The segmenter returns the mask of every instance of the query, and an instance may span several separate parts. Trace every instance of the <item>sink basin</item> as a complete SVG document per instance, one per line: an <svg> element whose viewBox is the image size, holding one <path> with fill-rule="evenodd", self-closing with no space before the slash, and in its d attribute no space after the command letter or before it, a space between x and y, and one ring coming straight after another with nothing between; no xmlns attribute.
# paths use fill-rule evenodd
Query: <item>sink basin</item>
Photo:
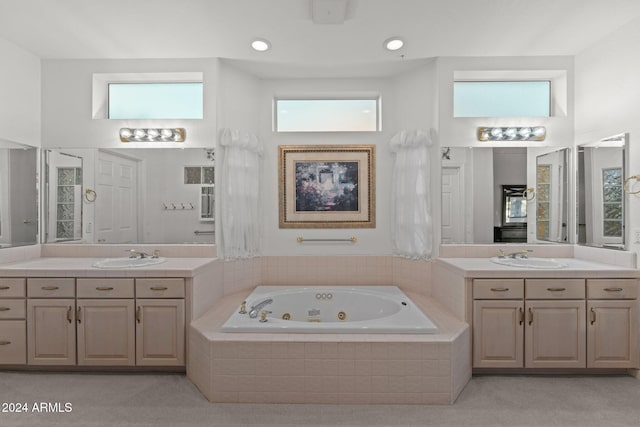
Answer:
<svg viewBox="0 0 640 427"><path fill-rule="evenodd" d="M537 258L533 257L523 258L508 258L494 257L489 260L495 263L512 267L521 268L546 269L559 269L567 267L567 265L553 259L547 258Z"/></svg>
<svg viewBox="0 0 640 427"><path fill-rule="evenodd" d="M165 262L166 258L161 257L155 258L149 257L144 258L108 258L98 261L93 264L93 267L98 268L106 269L113 268L133 268L142 267L159 264Z"/></svg>

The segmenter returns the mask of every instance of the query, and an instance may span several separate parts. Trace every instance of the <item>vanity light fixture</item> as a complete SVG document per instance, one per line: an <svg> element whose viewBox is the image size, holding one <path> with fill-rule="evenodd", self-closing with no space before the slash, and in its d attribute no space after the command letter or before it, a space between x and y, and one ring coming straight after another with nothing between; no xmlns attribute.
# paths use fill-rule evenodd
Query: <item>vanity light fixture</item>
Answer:
<svg viewBox="0 0 640 427"><path fill-rule="evenodd" d="M122 142L148 142L152 141L163 142L184 142L186 138L186 130L183 128L121 128L119 132L120 140Z"/></svg>
<svg viewBox="0 0 640 427"><path fill-rule="evenodd" d="M390 51L396 51L400 49L404 46L404 40L399 37L395 36L389 38L385 40L383 44L384 48Z"/></svg>
<svg viewBox="0 0 640 427"><path fill-rule="evenodd" d="M269 40L257 38L259 39L254 39L251 43L251 47L256 51L260 52L264 52L270 49L272 44L268 41Z"/></svg>
<svg viewBox="0 0 640 427"><path fill-rule="evenodd" d="M546 128L541 126L537 126L535 127L479 127L477 133L479 141L541 141L545 140L546 134Z"/></svg>

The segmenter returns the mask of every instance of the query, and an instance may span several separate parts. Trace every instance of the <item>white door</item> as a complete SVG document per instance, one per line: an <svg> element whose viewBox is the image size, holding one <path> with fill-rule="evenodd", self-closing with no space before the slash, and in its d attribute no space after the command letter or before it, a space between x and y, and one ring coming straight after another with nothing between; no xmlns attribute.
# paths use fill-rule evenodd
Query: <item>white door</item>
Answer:
<svg viewBox="0 0 640 427"><path fill-rule="evenodd" d="M137 206L137 162L128 158L118 156L111 153L100 151L96 161L96 173L95 230L97 243L129 243L138 241Z"/></svg>
<svg viewBox="0 0 640 427"><path fill-rule="evenodd" d="M455 167L442 167L442 215L441 220L442 224L441 231L441 239L442 243L464 243L465 221L463 209L463 200L464 196L463 192L461 174L461 168L457 166Z"/></svg>

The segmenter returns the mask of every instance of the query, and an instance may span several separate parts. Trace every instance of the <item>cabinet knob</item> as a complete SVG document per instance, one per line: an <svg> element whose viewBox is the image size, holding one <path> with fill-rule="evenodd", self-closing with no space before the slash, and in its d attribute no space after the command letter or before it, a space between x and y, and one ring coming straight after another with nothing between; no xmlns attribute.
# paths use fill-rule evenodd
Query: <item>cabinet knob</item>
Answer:
<svg viewBox="0 0 640 427"><path fill-rule="evenodd" d="M11 343L11 341L0 341L0 345L4 346L6 345L10 345Z"/></svg>
<svg viewBox="0 0 640 427"><path fill-rule="evenodd" d="M596 320L596 313L593 307L590 309L591 315L591 319L590 324L593 325L595 324Z"/></svg>
<svg viewBox="0 0 640 427"><path fill-rule="evenodd" d="M528 323L530 325L532 325L533 321L533 312L531 308L529 308L528 311L529 316Z"/></svg>
<svg viewBox="0 0 640 427"><path fill-rule="evenodd" d="M68 309L67 313L67 317L68 323L72 323L72 311L73 311L71 306L69 306Z"/></svg>
<svg viewBox="0 0 640 427"><path fill-rule="evenodd" d="M8 286L0 286L0 290L7 290L11 288Z"/></svg>
<svg viewBox="0 0 640 427"><path fill-rule="evenodd" d="M137 323L141 323L141 314L142 316L141 310L141 306L138 306L136 312L136 319Z"/></svg>
<svg viewBox="0 0 640 427"><path fill-rule="evenodd" d="M523 325L524 321L524 311L522 307L520 307L519 310L520 317L519 321L519 325Z"/></svg>
<svg viewBox="0 0 640 427"><path fill-rule="evenodd" d="M619 292L623 291L623 288L616 287L614 288L605 288L604 290L608 292Z"/></svg>
<svg viewBox="0 0 640 427"><path fill-rule="evenodd" d="M77 308L76 319L78 324L82 323L81 322L81 307L79 307Z"/></svg>
<svg viewBox="0 0 640 427"><path fill-rule="evenodd" d="M101 291L110 291L114 289L113 287L96 287L96 290Z"/></svg>
<svg viewBox="0 0 640 427"><path fill-rule="evenodd" d="M153 286L155 287L150 287L151 290L156 291L163 291L168 290L168 287L160 286Z"/></svg>
<svg viewBox="0 0 640 427"><path fill-rule="evenodd" d="M54 290L58 290L60 288L57 286L43 286L41 289L43 290L50 291Z"/></svg>
<svg viewBox="0 0 640 427"><path fill-rule="evenodd" d="M489 290L496 292L505 292L509 291L509 288L501 287L499 288L492 288Z"/></svg>
<svg viewBox="0 0 640 427"><path fill-rule="evenodd" d="M11 309L8 307L0 307L0 311L8 311Z"/></svg>
<svg viewBox="0 0 640 427"><path fill-rule="evenodd" d="M566 288L564 287L558 287L554 288L547 288L548 291L553 292L559 292L566 291Z"/></svg>

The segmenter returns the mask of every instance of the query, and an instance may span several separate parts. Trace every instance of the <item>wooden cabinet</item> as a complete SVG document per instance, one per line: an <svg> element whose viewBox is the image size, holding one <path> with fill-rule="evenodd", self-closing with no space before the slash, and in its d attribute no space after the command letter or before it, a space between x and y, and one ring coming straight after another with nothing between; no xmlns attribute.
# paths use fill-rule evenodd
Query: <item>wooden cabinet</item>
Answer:
<svg viewBox="0 0 640 427"><path fill-rule="evenodd" d="M28 364L39 365L76 365L76 360L75 305L75 278L27 278L27 342Z"/></svg>
<svg viewBox="0 0 640 427"><path fill-rule="evenodd" d="M560 300L556 301L540 300L531 301L527 300L525 305L527 316L525 331L525 368L582 368L586 367L585 300Z"/></svg>
<svg viewBox="0 0 640 427"><path fill-rule="evenodd" d="M77 278L23 278L21 291L17 281L4 289L0 278L0 364L18 364L72 366L185 366L185 286L183 278ZM3 289L11 298L3 298Z"/></svg>
<svg viewBox="0 0 640 427"><path fill-rule="evenodd" d="M0 278L0 365L21 365L26 364L27 357L26 354L26 308L25 304L26 288L24 278Z"/></svg>
<svg viewBox="0 0 640 427"><path fill-rule="evenodd" d="M76 365L76 337L74 319L75 299L51 299L28 299L27 304L27 310L28 340L27 344L28 352L28 365Z"/></svg>
<svg viewBox="0 0 640 427"><path fill-rule="evenodd" d="M524 316L524 305L523 301L493 300L475 300L473 306L473 363L474 367L492 368L497 367L506 367L517 368L523 366L524 356L524 348L523 344L524 330L523 326Z"/></svg>
<svg viewBox="0 0 640 427"><path fill-rule="evenodd" d="M636 279L620 279L614 280L588 279L587 284L588 299L587 304L587 367L594 368L630 368L637 367L638 359L638 335L637 294L638 284Z"/></svg>
<svg viewBox="0 0 640 427"><path fill-rule="evenodd" d="M185 330L184 279L136 279L136 364L142 366L183 366L185 358Z"/></svg>
<svg viewBox="0 0 640 427"><path fill-rule="evenodd" d="M633 368L638 366L638 326L637 303L638 279L516 279L474 279L473 286L473 366L479 368Z"/></svg>

